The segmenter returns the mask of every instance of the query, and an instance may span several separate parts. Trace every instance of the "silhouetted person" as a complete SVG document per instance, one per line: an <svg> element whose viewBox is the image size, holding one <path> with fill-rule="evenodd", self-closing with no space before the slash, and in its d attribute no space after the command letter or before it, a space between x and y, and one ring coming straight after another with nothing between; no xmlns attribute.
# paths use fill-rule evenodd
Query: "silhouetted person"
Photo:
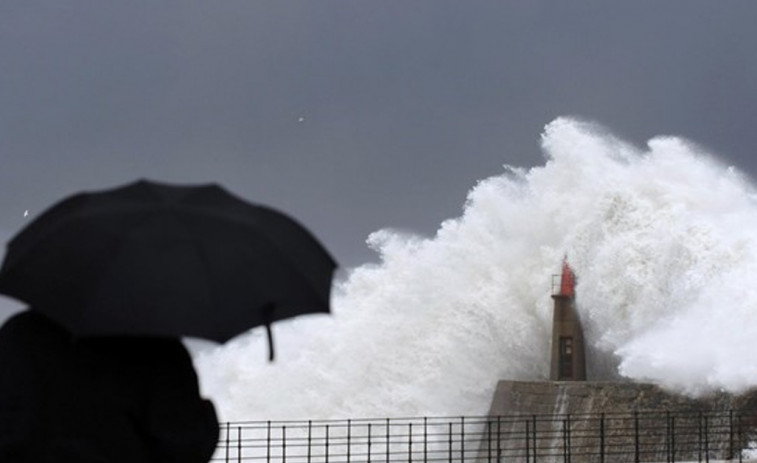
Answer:
<svg viewBox="0 0 757 463"><path fill-rule="evenodd" d="M213 405L200 397L197 380L189 354L179 340L167 338L110 337L74 339L61 327L36 312L26 311L11 318L0 330L0 462L130 462L166 462L203 463L209 460L217 444L218 425Z"/></svg>

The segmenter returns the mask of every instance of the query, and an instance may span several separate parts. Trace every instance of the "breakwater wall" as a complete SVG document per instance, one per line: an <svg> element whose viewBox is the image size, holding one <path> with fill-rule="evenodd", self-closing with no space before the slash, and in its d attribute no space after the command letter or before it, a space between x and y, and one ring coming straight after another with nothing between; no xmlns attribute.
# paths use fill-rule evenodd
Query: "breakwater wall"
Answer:
<svg viewBox="0 0 757 463"><path fill-rule="evenodd" d="M725 393L721 393L695 399L666 391L654 385L626 382L593 382L553 381L549 382L509 381L504 380L498 382L488 415L551 415L574 414L626 413L644 411L684 411L707 412L737 409L757 409L757 391L737 396Z"/></svg>
<svg viewBox="0 0 757 463"><path fill-rule="evenodd" d="M666 461L708 461L712 459L739 459L742 455L742 450L755 440L754 428L757 423L757 393L753 392L738 396L722 393L695 399L668 392L654 385L622 382L537 382L499 381L489 412L490 421L484 434L493 436L479 452L479 461L490 461L491 455L505 455L513 461L611 461L615 462Z"/></svg>

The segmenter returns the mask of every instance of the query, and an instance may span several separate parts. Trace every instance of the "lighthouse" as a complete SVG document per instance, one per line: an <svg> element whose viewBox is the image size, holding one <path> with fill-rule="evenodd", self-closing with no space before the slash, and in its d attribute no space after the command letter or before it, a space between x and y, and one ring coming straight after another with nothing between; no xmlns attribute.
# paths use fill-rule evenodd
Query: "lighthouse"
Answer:
<svg viewBox="0 0 757 463"><path fill-rule="evenodd" d="M580 320L575 305L575 292L576 276L565 258L563 262L561 275L559 277L559 284L553 284L552 298L554 301L550 380L557 381L586 381L586 373L584 341Z"/></svg>

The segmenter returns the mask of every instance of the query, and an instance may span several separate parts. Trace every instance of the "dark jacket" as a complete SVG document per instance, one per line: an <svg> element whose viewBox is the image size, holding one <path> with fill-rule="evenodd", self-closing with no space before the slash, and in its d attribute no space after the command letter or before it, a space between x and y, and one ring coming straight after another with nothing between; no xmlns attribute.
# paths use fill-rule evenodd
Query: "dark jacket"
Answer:
<svg viewBox="0 0 757 463"><path fill-rule="evenodd" d="M0 330L0 462L150 462L207 462L215 449L218 436L218 423L212 404L200 397L197 379L188 353L179 340L166 338L113 337L75 339L59 326L36 312L26 311L11 318Z"/></svg>

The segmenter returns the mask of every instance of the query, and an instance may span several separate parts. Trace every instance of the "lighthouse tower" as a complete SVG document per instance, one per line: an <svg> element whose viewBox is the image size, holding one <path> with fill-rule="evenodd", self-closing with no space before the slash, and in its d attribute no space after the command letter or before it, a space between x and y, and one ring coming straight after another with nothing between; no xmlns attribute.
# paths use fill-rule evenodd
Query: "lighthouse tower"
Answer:
<svg viewBox="0 0 757 463"><path fill-rule="evenodd" d="M559 278L559 285L554 285L552 297L554 301L553 328L552 339L550 380L559 381L586 381L586 375L584 342L581 324L575 306L575 287L576 279L573 271L565 258L562 268L562 272Z"/></svg>

